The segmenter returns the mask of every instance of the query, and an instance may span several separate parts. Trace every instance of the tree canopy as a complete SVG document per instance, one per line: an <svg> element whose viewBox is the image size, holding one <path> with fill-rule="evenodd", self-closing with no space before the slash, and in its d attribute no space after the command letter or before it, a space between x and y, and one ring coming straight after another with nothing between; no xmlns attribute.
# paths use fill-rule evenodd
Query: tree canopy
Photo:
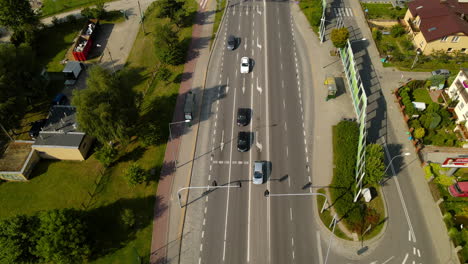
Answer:
<svg viewBox="0 0 468 264"><path fill-rule="evenodd" d="M40 22L38 15L34 13L28 0L0 0L0 25L3 25L11 29L14 33L12 37L12 42L18 44L25 42L31 44L32 44L34 38L34 34Z"/></svg>
<svg viewBox="0 0 468 264"><path fill-rule="evenodd" d="M156 55L162 63L167 64L176 65L182 63L184 59L184 53L179 42L177 32L173 30L170 24L166 23L166 24L157 25L155 29L155 35L158 36L155 40L155 45L157 48L155 49Z"/></svg>
<svg viewBox="0 0 468 264"><path fill-rule="evenodd" d="M39 67L36 61L34 53L31 48L25 45L20 45L18 48L11 44L0 44L0 121L6 128L13 128L21 117L26 106L26 96L42 96L44 90L39 77Z"/></svg>
<svg viewBox="0 0 468 264"><path fill-rule="evenodd" d="M349 37L349 32L347 28L341 28L339 29L333 29L331 33L331 40L333 44L336 48L344 48L346 44Z"/></svg>
<svg viewBox="0 0 468 264"><path fill-rule="evenodd" d="M103 144L116 140L124 141L128 140L131 135L133 126L136 122L138 115L137 107L135 101L136 95L131 86L127 70L122 70L112 75L108 70L98 66L94 66L89 71L89 76L87 80L87 89L79 90L75 90L72 104L77 107L77 118L80 128L89 134L95 137Z"/></svg>

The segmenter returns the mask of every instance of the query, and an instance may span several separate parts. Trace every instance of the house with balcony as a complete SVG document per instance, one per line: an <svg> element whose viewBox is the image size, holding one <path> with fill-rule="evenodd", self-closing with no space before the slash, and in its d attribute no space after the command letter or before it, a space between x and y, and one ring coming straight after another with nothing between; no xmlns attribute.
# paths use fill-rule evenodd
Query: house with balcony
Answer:
<svg viewBox="0 0 468 264"><path fill-rule="evenodd" d="M457 117L457 121L456 121L458 125L455 130L460 130L463 132L468 132L468 121L467 123L468 117L468 69L462 69L458 74L456 78L453 82L450 87L446 89L446 93L452 101L456 103L454 111Z"/></svg>
<svg viewBox="0 0 468 264"><path fill-rule="evenodd" d="M415 0L408 3L408 9L404 18L404 22L407 26L409 33L416 48L423 54L427 55L437 50L442 50L448 53L452 53L456 51L466 53L468 48L468 0Z"/></svg>

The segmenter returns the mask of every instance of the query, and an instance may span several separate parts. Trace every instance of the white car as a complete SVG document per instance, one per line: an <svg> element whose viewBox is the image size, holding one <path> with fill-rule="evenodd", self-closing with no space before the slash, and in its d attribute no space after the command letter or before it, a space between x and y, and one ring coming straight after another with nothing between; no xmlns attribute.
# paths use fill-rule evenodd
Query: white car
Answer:
<svg viewBox="0 0 468 264"><path fill-rule="evenodd" d="M264 162L262 161L255 161L254 164L253 182L253 184L263 184L264 178Z"/></svg>
<svg viewBox="0 0 468 264"><path fill-rule="evenodd" d="M250 61L248 57L242 57L241 60L240 69L241 73L249 73L250 67Z"/></svg>

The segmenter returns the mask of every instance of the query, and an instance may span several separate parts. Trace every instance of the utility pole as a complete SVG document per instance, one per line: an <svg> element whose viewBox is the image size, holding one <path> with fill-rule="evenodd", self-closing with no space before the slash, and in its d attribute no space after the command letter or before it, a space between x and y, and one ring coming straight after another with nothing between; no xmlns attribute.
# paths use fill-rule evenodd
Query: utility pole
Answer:
<svg viewBox="0 0 468 264"><path fill-rule="evenodd" d="M138 5L140 13L140 23L142 24L142 28L145 35L146 35L146 34L144 26L144 18L143 13L142 13L140 4L139 0L138 1Z"/></svg>

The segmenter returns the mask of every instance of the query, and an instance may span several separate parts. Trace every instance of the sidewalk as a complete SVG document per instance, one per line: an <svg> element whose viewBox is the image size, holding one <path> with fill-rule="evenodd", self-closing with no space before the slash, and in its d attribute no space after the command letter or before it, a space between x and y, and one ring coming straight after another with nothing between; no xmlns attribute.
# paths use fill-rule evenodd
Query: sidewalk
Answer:
<svg viewBox="0 0 468 264"><path fill-rule="evenodd" d="M178 203L177 192L180 188L190 185L193 162L192 162L196 147L198 128L198 115L196 115L192 126L185 129L181 126L172 126L173 141L168 142L159 184L157 192L157 202L154 209L153 229L151 249L150 263L179 263L181 242L186 208L180 208ZM192 38L187 57L191 59L184 64L184 75L191 76L182 82L180 87L173 118L173 123L184 119L183 108L185 94L191 90L195 93L197 110L201 107L204 86L207 67L210 55L209 42L213 30L214 12L216 5L216 1L208 0L205 10L199 7L193 27ZM181 201L185 201L188 193L182 193ZM179 161L177 167L174 167L174 156Z"/></svg>

